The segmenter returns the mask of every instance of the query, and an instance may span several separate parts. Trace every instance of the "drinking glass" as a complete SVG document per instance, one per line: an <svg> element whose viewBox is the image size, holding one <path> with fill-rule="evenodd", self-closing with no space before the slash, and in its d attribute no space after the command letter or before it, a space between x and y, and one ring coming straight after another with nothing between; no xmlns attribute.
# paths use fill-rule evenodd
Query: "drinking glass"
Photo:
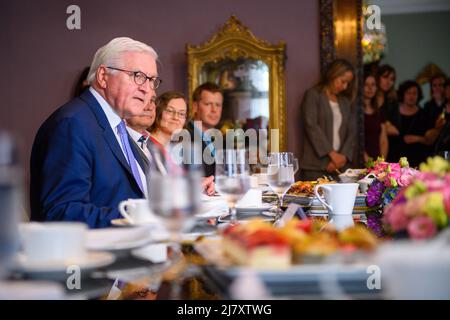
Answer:
<svg viewBox="0 0 450 320"><path fill-rule="evenodd" d="M151 172L148 179L149 201L150 207L153 213L160 218L166 229L169 233L169 237L168 241L175 253L174 266L177 266L170 288L170 299L180 299L181 294L182 282L184 281L185 265L182 254L182 233L191 226L195 220L195 216L200 206L200 196L202 191L201 184L201 172L196 170L190 171L186 171L181 169L179 170L169 171L165 175L158 172Z"/></svg>
<svg viewBox="0 0 450 320"><path fill-rule="evenodd" d="M277 212L279 215L282 211L282 205L284 194L288 191L290 187L295 181L295 174L298 170L298 161L291 152L279 152L275 153L271 153L268 160L268 172L267 170L268 184L276 194L278 198L277 205Z"/></svg>
<svg viewBox="0 0 450 320"><path fill-rule="evenodd" d="M236 224L236 204L246 193L250 187L250 182L248 156L248 152L243 149L233 150L235 149L227 149L223 150L217 150L216 157L216 171L215 184L217 191L226 199L229 209L229 214L231 215L230 224Z"/></svg>

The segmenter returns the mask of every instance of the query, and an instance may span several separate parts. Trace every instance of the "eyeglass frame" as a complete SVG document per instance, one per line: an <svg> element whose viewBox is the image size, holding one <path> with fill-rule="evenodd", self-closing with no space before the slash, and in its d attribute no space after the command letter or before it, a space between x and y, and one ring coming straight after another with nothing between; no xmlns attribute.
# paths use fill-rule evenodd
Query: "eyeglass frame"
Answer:
<svg viewBox="0 0 450 320"><path fill-rule="evenodd" d="M184 113L176 110L171 107L166 107L163 111L163 112L167 112L169 115L173 117L175 115L180 119L187 119L187 112Z"/></svg>
<svg viewBox="0 0 450 320"><path fill-rule="evenodd" d="M130 75L130 76L133 75L133 79L136 84L139 85L144 85L147 80L149 80L150 86L153 90L155 90L159 87L162 82L162 79L158 77L154 76L152 77L148 77L144 72L140 71L131 71L109 66L106 66L106 68L110 69L124 72ZM137 76L141 76L145 77L145 80L141 83L139 83L136 79L139 77Z"/></svg>

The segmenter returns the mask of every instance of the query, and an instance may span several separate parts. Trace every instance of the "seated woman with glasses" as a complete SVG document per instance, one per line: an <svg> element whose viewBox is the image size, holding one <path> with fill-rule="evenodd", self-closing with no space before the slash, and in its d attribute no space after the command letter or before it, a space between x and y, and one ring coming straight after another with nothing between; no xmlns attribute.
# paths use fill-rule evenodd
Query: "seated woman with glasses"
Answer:
<svg viewBox="0 0 450 320"><path fill-rule="evenodd" d="M180 130L184 128L188 113L188 109L185 97L181 92L169 91L158 96L155 102L156 106L156 116L155 121L150 129L151 134L149 138L156 150L161 156L168 170L177 170L182 167L181 158L182 154L180 153L183 149L179 143L179 139L176 134Z"/></svg>
<svg viewBox="0 0 450 320"><path fill-rule="evenodd" d="M172 157L173 153L171 153L173 147L178 144L179 139L175 138L174 133L184 128L186 121L189 112L185 97L182 93L174 91L169 91L158 96L155 102L156 106L156 118L154 123L150 129L150 140L164 158L163 161L164 161L168 171L181 170L182 166L176 161ZM214 177L205 177L202 181L203 188L208 195L214 194L215 190L214 181Z"/></svg>
<svg viewBox="0 0 450 320"><path fill-rule="evenodd" d="M185 97L182 93L174 91L169 91L160 95L156 100L156 118L154 123L150 130L152 140L155 144L163 147L167 150L170 146L172 135L176 130L183 129L188 115L188 109Z"/></svg>

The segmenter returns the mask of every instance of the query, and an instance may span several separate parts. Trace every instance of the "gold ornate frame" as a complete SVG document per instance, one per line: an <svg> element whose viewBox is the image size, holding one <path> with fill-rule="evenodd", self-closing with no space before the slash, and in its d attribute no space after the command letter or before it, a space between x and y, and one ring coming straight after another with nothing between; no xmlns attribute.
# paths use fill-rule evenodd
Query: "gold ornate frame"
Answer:
<svg viewBox="0 0 450 320"><path fill-rule="evenodd" d="M285 94L284 64L285 58L285 41L280 41L278 45L271 44L266 41L259 39L245 26L241 22L237 17L233 15L211 39L200 45L187 45L189 96L190 105L192 105L192 93L199 84L200 73L203 65L209 62L216 62L226 59L230 59L234 61L240 58L246 58L263 61L269 66L269 79L270 83L269 92L269 110L270 114L269 125L269 129L279 129L279 146L281 150L286 150L286 117Z"/></svg>

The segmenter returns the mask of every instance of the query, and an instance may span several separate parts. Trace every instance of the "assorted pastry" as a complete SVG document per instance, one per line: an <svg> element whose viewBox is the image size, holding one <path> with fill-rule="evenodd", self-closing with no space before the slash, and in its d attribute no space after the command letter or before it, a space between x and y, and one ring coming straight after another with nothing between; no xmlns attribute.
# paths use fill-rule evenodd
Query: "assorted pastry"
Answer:
<svg viewBox="0 0 450 320"><path fill-rule="evenodd" d="M378 241L376 237L366 226L359 224L341 231L337 232L333 226L321 219L298 220L293 219L280 229L267 222L257 220L246 223L228 227L223 232L223 251L234 263L262 269L288 269L292 264L318 262L331 255L339 253L350 254L360 250L369 251L374 250Z"/></svg>
<svg viewBox="0 0 450 320"><path fill-rule="evenodd" d="M319 184L323 184L336 183L335 181L331 180L330 181L327 177L323 177L318 179L314 181L298 181L293 184L287 192L287 194L298 196L305 196L307 197L314 196L314 190L315 186Z"/></svg>

